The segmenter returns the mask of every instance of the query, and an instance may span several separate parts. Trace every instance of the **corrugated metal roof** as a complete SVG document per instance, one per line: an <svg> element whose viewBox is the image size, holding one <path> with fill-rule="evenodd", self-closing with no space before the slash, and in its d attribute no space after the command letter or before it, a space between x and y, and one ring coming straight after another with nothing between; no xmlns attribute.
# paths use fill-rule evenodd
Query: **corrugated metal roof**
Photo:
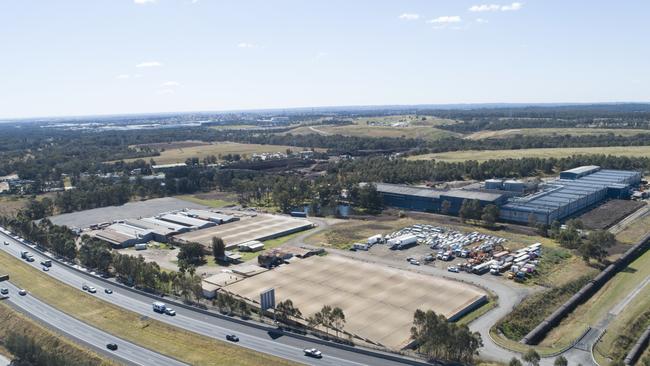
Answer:
<svg viewBox="0 0 650 366"><path fill-rule="evenodd" d="M378 192L385 193L405 195L415 196L429 198L439 198L442 191L421 187L417 187L384 183L375 183L376 188Z"/></svg>
<svg viewBox="0 0 650 366"><path fill-rule="evenodd" d="M457 190L444 191L446 192L441 193L440 197L450 197L466 199L475 199L485 201L496 201L502 198L504 195L500 193L494 193L477 191Z"/></svg>
<svg viewBox="0 0 650 366"><path fill-rule="evenodd" d="M560 172L563 173L584 174L589 172L591 171L595 171L600 169L600 166L592 165L588 165L590 166L582 166L567 170Z"/></svg>

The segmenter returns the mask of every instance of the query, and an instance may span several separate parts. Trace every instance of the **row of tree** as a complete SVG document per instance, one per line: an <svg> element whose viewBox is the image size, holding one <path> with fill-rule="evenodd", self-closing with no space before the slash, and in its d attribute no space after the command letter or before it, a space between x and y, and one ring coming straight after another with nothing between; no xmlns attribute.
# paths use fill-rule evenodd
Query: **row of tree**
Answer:
<svg viewBox="0 0 650 366"><path fill-rule="evenodd" d="M411 336L418 351L431 359L453 361L467 363L471 364L478 352L479 348L483 346L481 335L477 332L471 332L467 326L449 322L447 318L442 315L438 315L431 310L423 311L418 309L414 315L413 325L411 329Z"/></svg>

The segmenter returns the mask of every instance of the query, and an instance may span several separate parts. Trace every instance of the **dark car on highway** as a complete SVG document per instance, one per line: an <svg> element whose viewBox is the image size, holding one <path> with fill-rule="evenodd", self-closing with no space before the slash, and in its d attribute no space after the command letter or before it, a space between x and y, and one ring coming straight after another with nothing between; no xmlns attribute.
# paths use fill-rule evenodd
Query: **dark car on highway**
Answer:
<svg viewBox="0 0 650 366"><path fill-rule="evenodd" d="M232 334L230 334L226 336L226 339L229 341L234 342L238 342L239 340L239 339L236 335Z"/></svg>
<svg viewBox="0 0 650 366"><path fill-rule="evenodd" d="M109 343L106 345L107 349L108 349L112 351L116 351L118 348L117 344L113 343Z"/></svg>

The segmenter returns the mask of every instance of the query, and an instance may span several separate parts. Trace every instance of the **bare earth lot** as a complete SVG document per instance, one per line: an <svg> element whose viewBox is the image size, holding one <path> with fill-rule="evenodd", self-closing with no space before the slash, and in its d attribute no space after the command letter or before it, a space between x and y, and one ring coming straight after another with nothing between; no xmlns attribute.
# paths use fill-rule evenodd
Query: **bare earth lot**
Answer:
<svg viewBox="0 0 650 366"><path fill-rule="evenodd" d="M401 348L408 344L414 312L418 309L432 310L447 317L453 317L467 309L486 300L487 294L477 287L454 281L397 269L386 266L357 261L332 254L322 257L313 257L295 261L291 263L227 286L226 290L259 302L260 291L270 288L275 288L277 302L290 298L306 317L319 311L323 305L340 306L344 312L347 320L344 330L395 349Z"/></svg>
<svg viewBox="0 0 650 366"><path fill-rule="evenodd" d="M211 241L213 237L218 237L222 238L228 248L233 247L240 243L253 240L264 240L309 228L313 225L307 220L277 215L258 214L254 217L243 217L238 221L182 234L175 236L175 239L181 242L197 242L207 246L211 246Z"/></svg>
<svg viewBox="0 0 650 366"><path fill-rule="evenodd" d="M205 209L206 206L191 202L170 197L164 197L145 201L131 202L125 204L121 206L112 206L59 215L49 217L54 224L72 227L85 228L93 224L122 219L130 219L156 215L160 213L187 208Z"/></svg>
<svg viewBox="0 0 650 366"><path fill-rule="evenodd" d="M488 138L506 138L519 135L528 136L545 136L568 135L574 136L593 135L605 135L609 134L625 136L630 136L638 134L648 134L650 131L641 129L612 129L590 128L526 128L522 129L490 130L476 132L467 136L466 138L476 140Z"/></svg>
<svg viewBox="0 0 650 366"><path fill-rule="evenodd" d="M621 220L640 208L645 205L643 202L624 200L610 200L604 204L580 216L579 218L584 224L586 228L596 230L608 228Z"/></svg>

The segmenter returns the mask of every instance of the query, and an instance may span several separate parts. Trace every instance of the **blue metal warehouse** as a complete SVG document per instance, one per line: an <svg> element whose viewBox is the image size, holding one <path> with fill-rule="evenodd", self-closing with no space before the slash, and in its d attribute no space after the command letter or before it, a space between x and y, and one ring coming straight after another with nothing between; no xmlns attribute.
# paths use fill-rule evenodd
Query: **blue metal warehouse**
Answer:
<svg viewBox="0 0 650 366"><path fill-rule="evenodd" d="M508 221L528 223L532 214L536 222L548 224L556 220L561 220L584 210L609 198L628 198L631 192L631 187L639 184L641 180L641 174L635 171L605 170L597 166L584 166L562 172L560 178L546 184L542 191L525 197L513 198L506 204L500 208L500 219Z"/></svg>
<svg viewBox="0 0 650 366"><path fill-rule="evenodd" d="M507 195L499 193L479 191L461 190L456 189L452 190L437 190L429 188L382 183L375 183L377 190L382 196L384 204L387 206L417 211L439 212L443 201L447 201L451 204L448 213L453 214L457 214L464 200L478 200L482 206L493 204L499 206L505 204L507 199Z"/></svg>

